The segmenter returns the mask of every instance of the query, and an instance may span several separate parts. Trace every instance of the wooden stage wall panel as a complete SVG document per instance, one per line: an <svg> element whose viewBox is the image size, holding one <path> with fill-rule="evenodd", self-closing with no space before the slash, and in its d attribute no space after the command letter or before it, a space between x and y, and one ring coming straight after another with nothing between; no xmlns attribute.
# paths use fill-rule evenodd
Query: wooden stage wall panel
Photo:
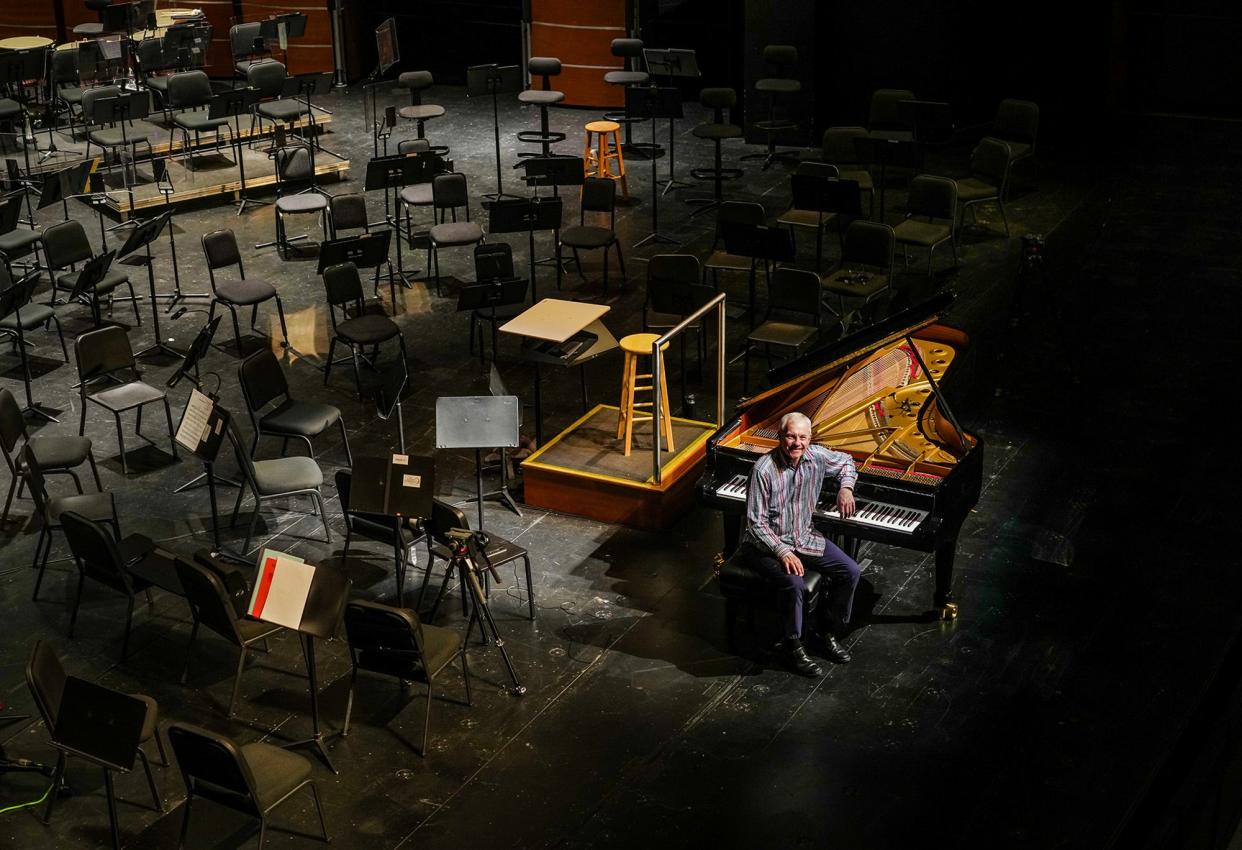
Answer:
<svg viewBox="0 0 1242 850"><path fill-rule="evenodd" d="M60 40L55 9L51 2L32 2L25 0L0 0L0 39L21 36L42 36L56 41Z"/></svg>
<svg viewBox="0 0 1242 850"><path fill-rule="evenodd" d="M223 78L230 78L235 74L228 32L237 19L233 0L198 0L191 5L201 9L212 27L212 39L208 54L207 64L204 70L212 77Z"/></svg>
<svg viewBox="0 0 1242 850"><path fill-rule="evenodd" d="M289 12L300 12L308 15L305 35L289 42L287 70L292 74L316 72L330 72L334 70L333 62L330 18L325 0L309 5L273 2L258 3L241 0L242 20L247 22L263 20L273 15ZM278 49L274 54L276 58L284 58Z"/></svg>
<svg viewBox="0 0 1242 850"><path fill-rule="evenodd" d="M531 55L556 57L562 61L563 72L554 82L554 87L566 94L564 105L596 107L619 107L624 105L623 87L605 84L602 77L610 70L623 70L622 60L611 55L610 44L613 39L627 36L627 3L623 0L602 0L586 3L575 0L531 0Z"/></svg>

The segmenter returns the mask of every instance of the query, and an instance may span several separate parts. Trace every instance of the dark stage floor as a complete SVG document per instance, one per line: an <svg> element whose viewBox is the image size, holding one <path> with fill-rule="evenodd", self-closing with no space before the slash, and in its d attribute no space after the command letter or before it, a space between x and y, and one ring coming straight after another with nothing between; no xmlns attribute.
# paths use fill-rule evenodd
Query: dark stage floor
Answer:
<svg viewBox="0 0 1242 850"><path fill-rule="evenodd" d="M898 304L942 288L958 293L948 317L974 338L953 382L952 402L963 425L986 440L984 492L958 543L955 623L925 621L933 585L930 555L866 545L850 664L812 682L784 671L753 644L742 658L725 649L723 603L712 580L712 557L720 548L720 516L698 508L658 535L525 508L521 518L489 501L485 525L531 549L538 619L525 620L524 581L508 569L492 605L527 694L513 698L497 649L473 644L474 707L462 706L460 679L448 675L433 709L430 753L418 757L422 694L404 709L390 680L362 680L350 736L331 742L339 777L314 766L335 847L900 847L930 839L967 847L1101 847L1109 842L1164 761L1238 628L1236 559L1220 546L1228 514L1209 494L1237 462L1227 443L1206 438L1220 427L1216 369L1230 375L1240 293L1233 229L1239 131L1158 124L1118 135L1123 151L1101 163L1049 147L1009 205L1012 239L992 214L962 234L962 267L927 279L919 256L897 282ZM236 654L219 639L201 637L188 686L176 684L191 623L184 601L165 592L137 610L130 659L118 664L124 601L88 583L74 641L66 637L74 567L59 535L39 603L30 602L37 528L23 499L0 540L4 627L0 635L0 696L14 712L35 712L22 675L32 641L51 641L71 672L158 699L163 719L199 723L244 741L293 741L309 731L307 684L296 639L282 636L246 670L236 720L223 719ZM328 388L314 365L326 353L327 318L313 257L286 261L249 245L273 237L273 210L202 206L176 215L182 288L208 288L198 236L219 226L236 228L249 273L279 286L296 350L285 363L295 397L325 400L342 408L355 455L395 448L395 426L355 399L349 368L335 370ZM199 470L186 458L174 462L156 415L143 424L152 442L129 438L130 477L122 477L113 423L92 409L87 422L106 486L116 494L124 532L142 532L186 553L210 541L206 492L169 493ZM487 373L467 351L467 319L420 281L400 295L413 389L404 410L409 451L433 454L436 398L487 391ZM264 508L260 541L345 571L362 597L394 598L391 557L382 546L360 542L342 562L340 503L326 483L333 543L302 501ZM0 817L0 843L12 847L89 847L108 841L102 775L78 763L50 827L26 809ZM475 197L495 189L490 107L446 86L433 92L448 114L428 125L428 136L449 143ZM630 246L651 231L650 163L629 161L630 192L642 202L617 211L629 282L611 288L606 323L616 337L640 329L645 260L658 251ZM170 811L155 813L140 775L119 778L121 831L127 848L164 848L175 844L185 794L172 767L155 769ZM62 414L38 433L72 433L79 416L74 367L61 363L55 341L34 333L35 398ZM358 91L324 100L336 115L324 143L352 160L351 177L328 191L360 191L371 142ZM706 257L712 238L711 215L691 218L682 198L710 191L698 183L661 198L659 228L682 250ZM789 204L788 170L748 164L726 195L761 201L774 219ZM348 682L347 646L340 640L319 647L326 727L339 730ZM197 805L189 847L232 847L254 838L245 819ZM548 436L582 414L577 376L543 370ZM204 368L221 376L223 402L249 427L235 376L238 358L226 323ZM437 491L458 500L474 491L472 452L437 451ZM504 188L516 191L514 132L537 123L536 112L501 104ZM2 740L8 755L55 761L38 722L9 725ZM678 126L677 177L710 160L710 148L688 132L703 115L691 106ZM590 404L616 402L621 358L612 354L588 365ZM503 339L498 367L511 390L531 401L533 371ZM48 786L43 776L0 774L0 807L38 798ZM1019 276L1021 234L1048 235L1045 272ZM962 176L973 138L931 155L928 170ZM584 257L588 282L566 277L569 297L601 299L599 257ZM276 826L314 830L309 796L280 810ZM554 111L574 154L592 112ZM693 384L687 418L711 418L714 386ZM473 277L468 250L444 252L441 269L463 281ZM164 329L184 344L203 321L197 306ZM21 395L20 361L6 349L0 367L4 385ZM345 459L336 440L319 451L326 482ZM151 343L150 306L143 301L135 349ZM1195 159L1170 163L1165 152L1196 137ZM161 290L172 286L164 244L156 261ZM455 590L438 622L461 626ZM174 364L151 360L146 376L161 383ZM270 846L311 846L311 841L276 832ZM66 310L66 333L87 328L80 310ZM741 363L728 372L730 407L741 385ZM903 188L888 192L889 221L902 210ZM554 291L551 266L540 266L539 294ZM725 279L730 298L745 299L745 279ZM745 335L746 321L729 322L731 348ZM812 241L800 237L801 265L811 265ZM512 240L520 269L527 257L524 237ZM726 144L729 161L755 148ZM185 385L172 392L175 412L185 403ZM259 455L273 457L280 446L264 439ZM87 208L74 209L97 240ZM270 343L251 334L247 351Z"/></svg>

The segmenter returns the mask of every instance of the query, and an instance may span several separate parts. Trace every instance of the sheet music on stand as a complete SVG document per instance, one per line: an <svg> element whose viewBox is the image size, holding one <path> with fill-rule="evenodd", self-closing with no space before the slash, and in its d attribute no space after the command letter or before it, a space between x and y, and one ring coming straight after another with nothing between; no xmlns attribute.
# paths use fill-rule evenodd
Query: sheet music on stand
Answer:
<svg viewBox="0 0 1242 850"><path fill-rule="evenodd" d="M297 556L263 547L258 562L258 572L247 611L248 615L256 619L297 630L301 626L315 573L315 567Z"/></svg>
<svg viewBox="0 0 1242 850"><path fill-rule="evenodd" d="M205 463L213 463L217 458L228 424L229 417L227 411L217 405L211 397L197 389L192 388L175 435L175 441Z"/></svg>

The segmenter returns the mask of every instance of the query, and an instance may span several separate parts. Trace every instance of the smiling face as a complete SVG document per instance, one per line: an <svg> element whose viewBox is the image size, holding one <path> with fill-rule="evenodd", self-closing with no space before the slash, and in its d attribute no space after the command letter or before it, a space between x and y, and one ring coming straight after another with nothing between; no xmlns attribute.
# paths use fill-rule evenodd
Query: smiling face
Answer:
<svg viewBox="0 0 1242 850"><path fill-rule="evenodd" d="M810 427L802 420L794 419L787 423L781 437L781 449L792 464L796 465L805 453L811 441Z"/></svg>

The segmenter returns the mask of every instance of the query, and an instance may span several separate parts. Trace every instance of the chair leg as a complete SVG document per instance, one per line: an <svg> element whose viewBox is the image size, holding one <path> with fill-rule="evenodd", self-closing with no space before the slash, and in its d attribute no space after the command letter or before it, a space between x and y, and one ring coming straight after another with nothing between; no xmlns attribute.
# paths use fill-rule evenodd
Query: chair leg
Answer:
<svg viewBox="0 0 1242 850"><path fill-rule="evenodd" d="M132 622L134 602L134 597L131 595L128 600L127 613L123 638L122 654L121 659L123 663L126 659L128 654L128 645L132 627Z"/></svg>
<svg viewBox="0 0 1242 850"><path fill-rule="evenodd" d="M166 414L166 419L172 452L174 458L179 459L174 427L172 423L170 405L166 395L163 400Z"/></svg>
<svg viewBox="0 0 1242 850"><path fill-rule="evenodd" d="M353 667L348 693L341 736L343 737L349 735L349 727L356 686L357 674L357 668Z"/></svg>
<svg viewBox="0 0 1242 850"><path fill-rule="evenodd" d="M531 567L529 555L525 555L524 560L528 594L528 605L529 619L533 622L535 619L535 602L533 590Z"/></svg>
<svg viewBox="0 0 1242 850"><path fill-rule="evenodd" d="M142 764L155 805L157 811L164 812L165 808L164 803L160 795L152 773L150 764L147 756L139 745L137 752ZM156 735L158 739L158 730Z"/></svg>
<svg viewBox="0 0 1242 850"><path fill-rule="evenodd" d="M343 445L346 453L348 465L352 468L353 466L353 460L346 428L343 419L339 419L338 422L342 435Z"/></svg>
<svg viewBox="0 0 1242 850"><path fill-rule="evenodd" d="M241 647L227 714L230 719L234 716L236 702L239 694L241 678L248 653L248 647Z"/></svg>
<svg viewBox="0 0 1242 850"><path fill-rule="evenodd" d="M161 766L165 767L169 766L169 761L161 738L157 729L154 738L161 761L160 762Z"/></svg>
<svg viewBox="0 0 1242 850"><path fill-rule="evenodd" d="M321 828L321 832L324 842L330 842L330 838L328 834L322 806L315 783L311 780L310 786Z"/></svg>
<svg viewBox="0 0 1242 850"><path fill-rule="evenodd" d="M94 450L88 451L87 459L90 465L97 489L98 493L103 491L102 485L93 451Z"/></svg>
<svg viewBox="0 0 1242 850"><path fill-rule="evenodd" d="M186 799L184 812L179 837L178 846L179 850L184 847L186 836L188 832L190 821L191 809L193 798L193 794L189 794Z"/></svg>
<svg viewBox="0 0 1242 850"><path fill-rule="evenodd" d="M360 373L358 363L358 346L354 344L350 344L350 348L354 375L355 377L357 398L360 403L362 399Z"/></svg>
<svg viewBox="0 0 1242 850"><path fill-rule="evenodd" d="M111 769L103 768L105 780L107 802L112 840L114 850L121 850L121 845L117 817L115 797L114 782Z"/></svg>
<svg viewBox="0 0 1242 850"><path fill-rule="evenodd" d="M37 601L39 591L44 575L46 564L46 560L40 561L40 554L44 546L46 541L51 535L45 525L41 530L31 567L38 569L38 573L32 596L32 601Z"/></svg>
<svg viewBox="0 0 1242 850"><path fill-rule="evenodd" d="M235 331L235 344L237 348L239 357L244 356L244 352L242 346L240 327L235 306L231 303L226 305L229 309L234 327Z"/></svg>
<svg viewBox="0 0 1242 850"><path fill-rule="evenodd" d="M463 679L466 696L466 702L468 706L472 706L469 670L468 666L467 653L464 644L461 651Z"/></svg>
<svg viewBox="0 0 1242 850"><path fill-rule="evenodd" d="M327 543L331 544L331 534L321 494L315 490L312 495L318 507L318 509L325 531L325 538Z"/></svg>
<svg viewBox="0 0 1242 850"><path fill-rule="evenodd" d="M249 543L253 537L260 511L261 500L256 492L255 499L255 504L249 525L247 534L242 551L243 554L249 552Z"/></svg>
<svg viewBox="0 0 1242 850"><path fill-rule="evenodd" d="M118 438L121 459L123 470L123 475L128 476L127 458L125 449L121 419L119 414L114 414ZM139 409L139 417L141 414L141 406Z"/></svg>
<svg viewBox="0 0 1242 850"><path fill-rule="evenodd" d="M47 804L42 819L44 825L49 825L63 779L66 763L66 754L62 751L58 751L57 763L54 769L52 786L48 796Z"/></svg>
<svg viewBox="0 0 1242 850"><path fill-rule="evenodd" d="M68 632L69 639L73 639L76 625L76 621L80 604L84 581L84 574L79 571L79 578Z"/></svg>
<svg viewBox="0 0 1242 850"><path fill-rule="evenodd" d="M193 648L195 644L199 626L199 620L195 618L193 624L189 640L187 644L184 664L180 679L180 684L185 685L188 678L188 674Z"/></svg>
<svg viewBox="0 0 1242 850"><path fill-rule="evenodd" d="M432 692L432 680L429 675L427 685L427 692L425 704L424 730L420 755L425 758L427 753L429 734ZM463 647L463 656L464 654L464 645Z"/></svg>
<svg viewBox="0 0 1242 850"><path fill-rule="evenodd" d="M282 302L279 296L275 296L276 305L283 338L283 347L289 347L289 342L285 315Z"/></svg>

